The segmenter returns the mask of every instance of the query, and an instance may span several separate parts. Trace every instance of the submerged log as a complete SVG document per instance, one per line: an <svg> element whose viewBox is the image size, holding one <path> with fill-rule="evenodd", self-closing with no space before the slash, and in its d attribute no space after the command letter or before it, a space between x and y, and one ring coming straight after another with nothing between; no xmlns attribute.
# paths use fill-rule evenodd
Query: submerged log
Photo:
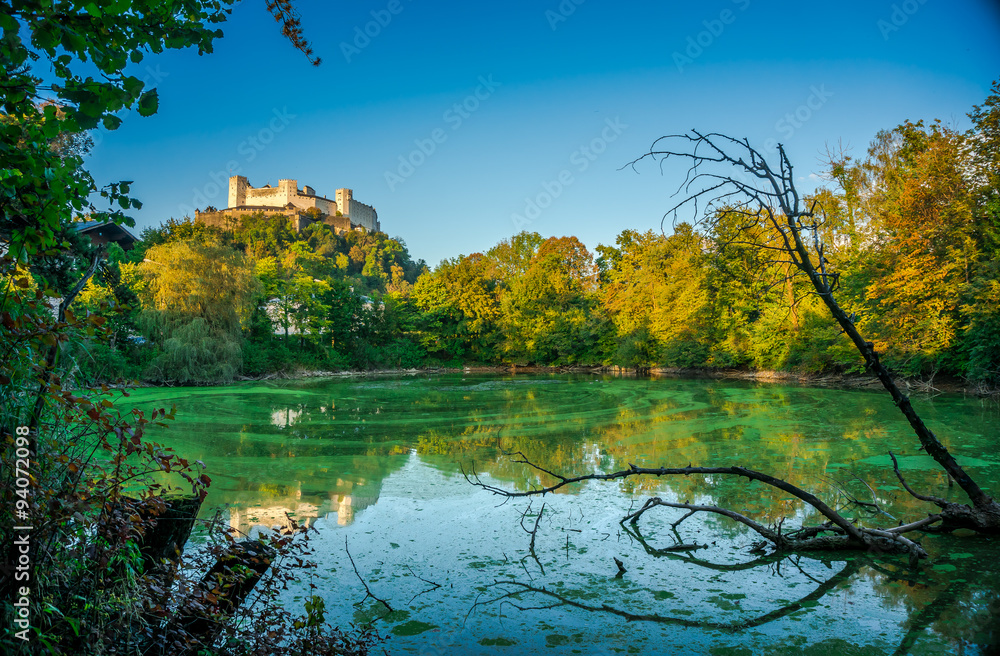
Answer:
<svg viewBox="0 0 1000 656"><path fill-rule="evenodd" d="M114 501L107 502L97 524L97 534L103 539L90 545L87 555L106 565L109 551L118 551L130 543L138 548L145 573L151 575L163 584L168 584L197 518L202 502L202 497L177 495L137 498L123 495Z"/></svg>
<svg viewBox="0 0 1000 656"><path fill-rule="evenodd" d="M231 545L198 583L194 592L183 601L180 610L172 623L173 629L168 631L168 639L165 643L183 647L172 653L185 654L195 654L215 641L224 626L223 619L232 615L247 598L261 578L268 570L276 553L273 548L255 539L248 539Z"/></svg>
<svg viewBox="0 0 1000 656"><path fill-rule="evenodd" d="M137 502L136 510L141 518L150 524L137 540L145 571L150 572L155 567L159 566L165 559L173 563L177 562L189 537L203 501L202 496L177 496L160 498L158 503Z"/></svg>

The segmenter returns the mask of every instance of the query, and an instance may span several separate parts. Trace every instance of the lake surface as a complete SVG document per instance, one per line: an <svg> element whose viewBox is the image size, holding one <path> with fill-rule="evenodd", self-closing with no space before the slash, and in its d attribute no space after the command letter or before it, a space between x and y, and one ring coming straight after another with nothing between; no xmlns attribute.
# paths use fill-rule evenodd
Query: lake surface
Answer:
<svg viewBox="0 0 1000 656"><path fill-rule="evenodd" d="M316 579L333 624L363 623L386 613L366 595L345 553L345 541L372 591L396 610L376 622L393 654L853 654L985 654L1000 632L999 540L979 537L927 536L921 540L933 558L910 572L904 558L872 555L797 555L783 558L751 553L756 536L726 518L698 514L671 530L684 511L658 507L645 514L637 529L619 520L650 496L728 507L766 523L817 523L815 513L773 489L731 478L698 476L583 483L548 496L507 501L469 484L461 472L477 472L482 481L516 491L555 481L513 461L500 450L518 451L548 470L568 475L641 466L744 466L774 475L844 505L853 497L870 503L874 493L888 518L849 507L842 512L869 525L890 526L922 517L935 508L905 495L894 477L887 451L896 453L909 483L921 491L962 499L919 445L885 393L701 380L637 379L587 375L484 376L423 374L407 377L252 383L220 388L137 389L126 402L146 410L177 404L177 420L149 435L187 458L204 460L213 481L202 515L221 513L226 522L248 534L285 521L285 513L315 526ZM913 399L919 413L980 484L1000 494L1000 411L995 403L956 396ZM696 552L662 552L678 542L709 544ZM529 533L544 502L532 559ZM618 579L615 557L629 570Z"/></svg>

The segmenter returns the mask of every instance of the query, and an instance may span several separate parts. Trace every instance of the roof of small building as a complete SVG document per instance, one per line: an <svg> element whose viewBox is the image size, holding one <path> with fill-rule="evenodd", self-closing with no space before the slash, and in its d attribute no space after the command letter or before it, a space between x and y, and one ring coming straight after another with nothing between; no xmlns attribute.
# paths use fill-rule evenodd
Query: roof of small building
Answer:
<svg viewBox="0 0 1000 656"><path fill-rule="evenodd" d="M95 242L97 237L102 237L106 241L112 241L118 243L126 250L130 249L138 239L128 230L122 226L111 222L91 221L77 223L74 227L78 233L89 235Z"/></svg>

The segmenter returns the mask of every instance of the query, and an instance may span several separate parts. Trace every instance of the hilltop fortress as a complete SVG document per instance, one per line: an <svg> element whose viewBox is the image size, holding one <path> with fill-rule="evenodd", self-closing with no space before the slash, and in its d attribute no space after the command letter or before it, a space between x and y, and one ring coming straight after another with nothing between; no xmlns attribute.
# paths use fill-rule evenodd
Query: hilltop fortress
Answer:
<svg viewBox="0 0 1000 656"><path fill-rule="evenodd" d="M282 214L290 218L297 231L318 220L331 226L337 234L362 228L370 232L381 231L377 213L372 206L354 200L352 189L341 188L336 190L334 200L317 195L312 187L305 186L299 190L296 180L280 179L277 187L266 186L258 188L251 187L246 176L232 176L229 180L228 208L221 210L208 208L203 212L195 210L195 221L229 230L233 228L243 216L262 212L269 215Z"/></svg>

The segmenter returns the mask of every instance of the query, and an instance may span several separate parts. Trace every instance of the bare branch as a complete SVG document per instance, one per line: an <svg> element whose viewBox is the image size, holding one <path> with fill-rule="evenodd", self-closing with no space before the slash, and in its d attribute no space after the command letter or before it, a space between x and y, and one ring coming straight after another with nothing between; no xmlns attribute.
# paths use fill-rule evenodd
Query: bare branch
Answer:
<svg viewBox="0 0 1000 656"><path fill-rule="evenodd" d="M895 474L903 487L912 496L921 500L933 503L943 509L948 507L951 503L942 498L929 495L925 495L918 493L908 485L900 471L897 460L894 454L890 450L889 454L892 461Z"/></svg>
<svg viewBox="0 0 1000 656"><path fill-rule="evenodd" d="M765 538L776 544L784 543L784 538L777 533L737 512L715 506L710 506L671 502L664 501L658 497L649 498L639 511L623 518L622 523L628 520L634 524L644 512L656 506L664 506L673 508L686 509L690 511L683 519L695 512L710 512L725 516L747 526Z"/></svg>
<svg viewBox="0 0 1000 656"><path fill-rule="evenodd" d="M948 502L940 498L913 494L942 507L945 525L953 529L963 527L1000 534L1000 505L973 480L917 414L908 398L897 386L889 370L881 361L873 343L863 337L851 318L839 305L833 295L840 282L838 274L830 269L820 231L825 222L822 204L816 199L804 200L795 186L794 169L783 146L777 145L777 163L770 162L745 139L739 139L723 134L692 130L688 133L668 135L654 141L648 152L629 164L633 167L647 158L658 162L662 173L664 163L671 158L686 160L689 165L685 177L673 196L683 193L685 198L671 207L664 216L673 215L676 221L678 210L692 208L696 224L718 225L719 217L732 207L745 217L752 207L774 232L781 246L798 269L809 278L811 285L865 361L866 369L875 374L908 422L925 450L968 495L972 506ZM770 243L756 245L759 249L774 246ZM721 166L726 170L718 174L713 168ZM751 225L744 225L742 232L748 231Z"/></svg>
<svg viewBox="0 0 1000 656"><path fill-rule="evenodd" d="M607 481L627 478L633 476L652 476L706 474L734 475L758 481L787 492L812 506L840 528L849 536L859 542L865 542L862 533L852 524L819 499L810 493L775 477L741 467L720 467L644 468L631 464L629 469L605 474L586 474L575 477L565 477L536 465L518 452L519 459L513 460L550 475L560 481L556 484L538 489L518 492L509 491L477 481L469 482L495 494L510 497L521 497L546 494L571 484L591 480L600 480Z"/></svg>
<svg viewBox="0 0 1000 656"><path fill-rule="evenodd" d="M524 520L531 508L530 502L521 517L520 524L522 529L531 536L529 548L530 554L540 569L542 575L545 576L544 568L539 560L535 551L535 544L536 536L541 518L545 508L545 503L543 503L541 509L536 517L534 525L532 529L527 529L524 524Z"/></svg>
<svg viewBox="0 0 1000 656"><path fill-rule="evenodd" d="M374 595L364 579L360 574L354 561L349 551L347 538L345 536L345 550L349 558L355 573L357 577L364 587L366 591L366 596L360 601L354 604L356 606L363 604L366 600L370 598L384 605L388 612L393 612L393 609L388 602Z"/></svg>
<svg viewBox="0 0 1000 656"><path fill-rule="evenodd" d="M407 603L407 606L418 597L428 592L441 588L441 584L425 579L414 573L408 564L406 568L412 576L432 586L432 587L422 591L413 596Z"/></svg>
<svg viewBox="0 0 1000 656"><path fill-rule="evenodd" d="M734 631L763 625L782 618L822 598L856 573L863 565L863 559L854 559L848 561L843 568L829 579L819 584L814 590L797 601L790 603L770 612L750 618L729 622L718 622L706 620L694 620L684 617L674 617L656 614L636 614L604 604L598 606L585 604L554 591L516 581L501 581L490 585L501 590L505 587L514 588L493 599L481 602L477 600L470 613L477 607L497 603L507 603L522 611L548 609L567 606L590 612L604 613L617 616L626 620L692 627L696 627L727 631ZM519 600L525 594L541 595L555 600L550 604L529 606L515 603L509 600L514 599Z"/></svg>

